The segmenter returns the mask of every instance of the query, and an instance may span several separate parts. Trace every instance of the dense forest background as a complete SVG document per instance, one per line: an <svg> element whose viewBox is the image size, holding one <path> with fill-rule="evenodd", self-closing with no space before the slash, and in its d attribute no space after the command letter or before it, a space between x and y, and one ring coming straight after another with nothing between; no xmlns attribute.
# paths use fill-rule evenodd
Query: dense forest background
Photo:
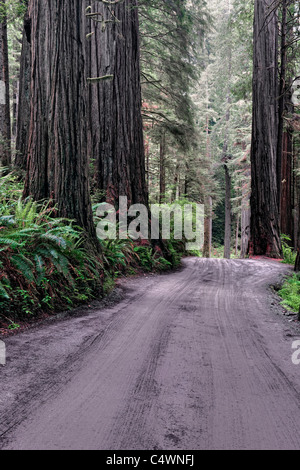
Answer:
<svg viewBox="0 0 300 470"><path fill-rule="evenodd" d="M13 328L18 326L18 318L73 306L108 292L117 276L141 271L164 270L178 265L185 252L184 243L173 238L169 241L98 240L96 233L97 208L106 201L118 208L119 196L127 196L129 204L174 203L200 203L205 205L205 237L203 249L193 255L208 257L244 257L260 255L283 259L300 269L299 211L300 185L299 177L300 85L300 6L297 0L152 0L89 1L85 0L28 0L0 0L0 154L1 168L0 191L0 317ZM300 281L294 278L298 290Z"/></svg>

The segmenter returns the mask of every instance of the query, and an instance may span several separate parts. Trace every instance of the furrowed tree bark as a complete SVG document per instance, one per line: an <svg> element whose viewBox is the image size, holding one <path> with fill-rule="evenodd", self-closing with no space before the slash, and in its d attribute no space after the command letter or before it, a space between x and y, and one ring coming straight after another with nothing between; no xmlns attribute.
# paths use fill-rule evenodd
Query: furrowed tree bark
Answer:
<svg viewBox="0 0 300 470"><path fill-rule="evenodd" d="M293 203L294 211L293 209L294 232L294 250L297 251L298 247L298 232L300 217L300 179L299 174L297 170L299 170L299 149L296 143L296 139L294 139L293 144L293 199Z"/></svg>
<svg viewBox="0 0 300 470"><path fill-rule="evenodd" d="M211 258L212 246L212 221L213 203L211 195L205 197L205 209L204 230L203 258ZM209 124L210 115L209 112L209 91L208 82L206 79L206 98L207 102L206 111L206 160L208 163L211 159L211 144ZM209 190L207 188L205 192Z"/></svg>
<svg viewBox="0 0 300 470"><path fill-rule="evenodd" d="M239 242L240 226L240 217L238 213L237 215L236 230L235 247L235 254L237 257L238 253Z"/></svg>
<svg viewBox="0 0 300 470"><path fill-rule="evenodd" d="M295 249L297 253L295 265L295 271L300 273L300 187L299 164L299 146L295 144L293 153L294 155L294 169L299 171L295 171L294 176L294 194L295 216L294 218L295 222L294 232L295 242ZM299 314L300 316L300 309Z"/></svg>
<svg viewBox="0 0 300 470"><path fill-rule="evenodd" d="M150 180L150 143L148 137L147 138L145 142L145 150L146 168L146 178L147 190L149 194Z"/></svg>
<svg viewBox="0 0 300 470"><path fill-rule="evenodd" d="M246 185L244 184L242 188L242 199L241 222L241 257L242 259L246 258L248 252L250 235L250 221L251 217L250 210L250 200ZM248 176L248 171L245 175ZM250 176L250 169L249 171L249 178Z"/></svg>
<svg viewBox="0 0 300 470"><path fill-rule="evenodd" d="M204 237L203 254L203 258L211 258L212 242L212 218L213 204L212 199L209 195L206 199L205 209L204 230Z"/></svg>
<svg viewBox="0 0 300 470"><path fill-rule="evenodd" d="M293 137L291 132L288 129L283 135L283 147L281 169L281 208L280 212L281 216L281 232L291 238L291 246L293 246L294 233L293 208L294 204L293 197Z"/></svg>
<svg viewBox="0 0 300 470"><path fill-rule="evenodd" d="M159 201L162 205L165 199L166 187L166 175L165 171L166 149L166 136L165 131L162 131L160 142L160 192Z"/></svg>
<svg viewBox="0 0 300 470"><path fill-rule="evenodd" d="M0 161L3 167L9 167L11 164L11 128L10 107L9 74L8 45L7 30L7 20L5 12L6 3L5 0L0 0Z"/></svg>
<svg viewBox="0 0 300 470"><path fill-rule="evenodd" d="M103 191L105 199L117 206L119 196L127 196L129 205L137 203L148 205L148 194L146 181L145 156L143 133L141 88L140 77L140 50L138 8L138 0L125 0L119 4L114 5L113 10L104 4L97 2L93 5L93 12L101 13L104 21L113 21L106 24L104 32L102 25L91 20L91 28L94 33L88 46L89 66L89 77L113 76L112 80L101 80L96 84L91 83L89 91L89 100L91 112L89 118L90 130L90 154L95 159L96 171L96 177L99 189Z"/></svg>
<svg viewBox="0 0 300 470"><path fill-rule="evenodd" d="M253 122L251 156L252 172L251 219L251 231L250 254L280 258L282 254L280 235L280 222L279 218L277 160L278 130L278 100L279 92L277 66L278 68L278 30L277 13L274 9L274 0L255 0L254 38L254 62L253 85Z"/></svg>
<svg viewBox="0 0 300 470"><path fill-rule="evenodd" d="M224 165L225 173L225 226L224 249L224 259L230 259L231 255L231 238L232 224L231 201L231 176L227 164Z"/></svg>
<svg viewBox="0 0 300 470"><path fill-rule="evenodd" d="M97 247L97 242L91 207L89 184L89 163L87 154L86 119L86 79L85 56L85 4L80 0L31 0L29 7L29 14L31 21L31 93L27 172L24 193L24 197L31 196L36 200L52 198L57 205L59 215L76 221L87 233L89 243Z"/></svg>
<svg viewBox="0 0 300 470"><path fill-rule="evenodd" d="M26 171L27 159L28 136L30 117L30 85L31 63L31 50L30 39L31 29L30 23L31 21L28 12L26 12L24 20L24 28L22 40L22 45L20 69L19 96L17 119L16 128L17 126L16 145L16 149L15 166Z"/></svg>
<svg viewBox="0 0 300 470"><path fill-rule="evenodd" d="M282 9L281 32L281 49L280 54L281 58L280 75L280 79L278 107L278 133L277 156L277 177L278 199L278 205L280 210L281 198L282 174L283 146L284 120L284 115L287 89L286 80L287 56L287 44L286 46L287 38L287 0L281 0Z"/></svg>
<svg viewBox="0 0 300 470"><path fill-rule="evenodd" d="M231 46L229 43L228 46L227 56L228 62L228 80L227 97L226 101L227 106L225 120L226 118L226 124L224 140L223 146L222 161L224 163L225 177L225 223L224 246L224 259L231 259L231 237L232 233L231 190L231 177L228 166L228 161L232 158L228 151L229 145L229 126L231 114L231 105L232 101L231 92L232 63L232 51ZM228 10L227 14L229 17L231 10L231 0L228 0Z"/></svg>
<svg viewBox="0 0 300 470"><path fill-rule="evenodd" d="M230 105L231 103L230 90L228 90L227 100L226 123L226 133L223 146L223 153L222 162L224 163L225 177L225 223L224 246L224 259L231 259L231 246L232 224L232 218L231 195L231 185L232 181L228 166L228 162L231 158L231 156L227 154L228 150L229 132L228 126L230 119ZM230 65L229 67L231 76L231 51L230 54Z"/></svg>

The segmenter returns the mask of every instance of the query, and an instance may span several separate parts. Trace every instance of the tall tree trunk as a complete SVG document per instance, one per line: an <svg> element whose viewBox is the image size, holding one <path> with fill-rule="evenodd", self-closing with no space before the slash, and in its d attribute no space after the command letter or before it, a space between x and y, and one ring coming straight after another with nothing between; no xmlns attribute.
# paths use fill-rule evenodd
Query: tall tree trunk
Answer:
<svg viewBox="0 0 300 470"><path fill-rule="evenodd" d="M300 187L299 164L299 158L300 154L299 143L297 142L298 145L295 144L293 153L294 155L294 199L295 211L294 220L295 225L294 229L295 247L297 254L295 265L295 271L300 272Z"/></svg>
<svg viewBox="0 0 300 470"><path fill-rule="evenodd" d="M280 212L281 216L281 232L291 238L291 245L293 246L294 231L293 222L293 207L294 205L292 187L293 189L293 139L291 131L286 131L283 135L283 150L282 154L281 175L281 208Z"/></svg>
<svg viewBox="0 0 300 470"><path fill-rule="evenodd" d="M204 229L204 233L203 258L211 258L212 244L212 215L213 205L212 198L210 195L205 197L205 210ZM210 162L211 158L211 146L209 124L209 94L208 81L206 81L206 99L207 103L206 112L206 163ZM205 192L209 191L207 188Z"/></svg>
<svg viewBox="0 0 300 470"><path fill-rule="evenodd" d="M246 187L243 184L242 191L242 199L241 222L241 258L244 259L248 253L250 234L250 218L251 220L250 211L250 206L249 195ZM250 169L245 176L250 177Z"/></svg>
<svg viewBox="0 0 300 470"><path fill-rule="evenodd" d="M60 216L74 219L85 229L91 243L97 245L95 229L92 214L89 186L89 164L87 155L86 134L86 93L85 46L85 4L80 0L31 0L29 10L31 21L31 94L27 173L24 196L31 196L36 200L52 198L57 205Z"/></svg>
<svg viewBox="0 0 300 470"><path fill-rule="evenodd" d="M294 250L297 251L298 245L298 231L300 219L300 177L297 170L299 170L299 149L294 139L293 146L293 201L293 205L294 209L293 213L294 229L293 231L294 235Z"/></svg>
<svg viewBox="0 0 300 470"><path fill-rule="evenodd" d="M205 258L211 258L212 246L212 221L213 203L212 198L210 194L210 188L203 188L204 194L208 194L208 196L205 196L205 205L204 233L203 256ZM208 168L211 161L211 149L210 128L209 124L210 122L209 101L210 103L209 94L209 89L208 80L206 80L206 164ZM206 63L206 67L208 67L209 61L209 54Z"/></svg>
<svg viewBox="0 0 300 470"><path fill-rule="evenodd" d="M231 157L227 152L228 152L229 131L228 127L230 119L230 107L231 101L230 92L228 89L227 101L226 124L226 133L224 141L223 150L223 154L222 161L224 162L225 178L225 224L224 247L224 259L230 259L231 255L231 235L232 229L231 196L231 176L227 164ZM231 74L231 52L230 54L230 76Z"/></svg>
<svg viewBox="0 0 300 470"><path fill-rule="evenodd" d="M239 255L238 254L239 241L240 227L240 216L241 215L237 214L237 219L236 230L236 234L235 251L235 256Z"/></svg>
<svg viewBox="0 0 300 470"><path fill-rule="evenodd" d="M287 49L286 45L287 37L287 0L281 0L282 9L281 32L281 50L280 54L281 56L280 79L279 91L280 93L279 97L278 110L278 133L277 156L277 177L278 199L278 205L280 211L281 197L282 176L283 144L284 122L284 115L287 89L286 80L287 54Z"/></svg>
<svg viewBox="0 0 300 470"><path fill-rule="evenodd" d="M183 189L183 193L184 197L189 197L189 193L190 179L189 174L190 176L190 170L189 165L186 161L185 166L184 180Z"/></svg>
<svg viewBox="0 0 300 470"><path fill-rule="evenodd" d="M12 135L12 139L15 143L16 142L17 120L18 104L19 90L19 74L15 72L12 82L12 92L13 96L12 113L12 123L11 127ZM19 42L17 36L15 35L13 39L13 46L14 52L13 56L15 61L20 62L20 58L18 50L19 48Z"/></svg>
<svg viewBox="0 0 300 470"><path fill-rule="evenodd" d="M232 225L231 202L231 178L227 164L224 165L225 173L225 226L224 249L224 259L230 259L231 255L231 235Z"/></svg>
<svg viewBox="0 0 300 470"><path fill-rule="evenodd" d="M18 99L19 91L19 84L18 79L15 79L14 78L12 88L13 86L13 100L12 119L13 117L12 126L12 138L14 142L16 140L17 120Z"/></svg>
<svg viewBox="0 0 300 470"><path fill-rule="evenodd" d="M31 39L31 20L27 11L24 20L24 28L22 40L21 62L20 67L19 97L18 104L17 122L16 125L17 129L16 142L16 149L15 166L23 170L26 170L27 160L28 140L28 136L30 117L30 92L31 58L31 47L30 43Z"/></svg>
<svg viewBox="0 0 300 470"><path fill-rule="evenodd" d="M261 255L266 255L271 257L280 258L282 253L280 235L280 226L278 200L277 151L278 139L278 97L279 93L277 67L278 69L278 30L277 13L274 9L274 0L255 0L254 41L253 105L253 122L251 155L252 173L251 218L251 233L250 254Z"/></svg>
<svg viewBox="0 0 300 470"><path fill-rule="evenodd" d="M231 255L231 240L232 224L231 201L231 176L228 167L228 162L232 157L228 154L229 142L229 125L231 113L230 109L232 100L231 95L231 88L232 66L232 53L231 44L228 44L227 59L228 59L227 96L227 106L225 120L226 118L226 124L224 141L223 145L222 162L224 162L225 178L225 223L224 246L224 259L230 259ZM231 10L231 0L228 0L228 10L227 14L229 23L229 17Z"/></svg>
<svg viewBox="0 0 300 470"><path fill-rule="evenodd" d="M213 206L212 199L210 196L206 198L205 210L204 229L204 235L203 256L205 258L211 258L212 240L212 212Z"/></svg>
<svg viewBox="0 0 300 470"><path fill-rule="evenodd" d="M146 167L146 178L147 190L149 194L150 188L150 142L148 136L147 139L145 141L145 149Z"/></svg>
<svg viewBox="0 0 300 470"><path fill-rule="evenodd" d="M176 168L175 170L174 183L172 195L172 202L174 202L178 200L179 199L179 195L180 177L180 163L178 159L177 158Z"/></svg>
<svg viewBox="0 0 300 470"><path fill-rule="evenodd" d="M0 8L1 6L0 15L0 161L3 167L9 167L11 164L11 129L10 106L9 79L8 41L7 34L7 20L5 12L6 3L5 0L0 0Z"/></svg>
<svg viewBox="0 0 300 470"><path fill-rule="evenodd" d="M160 196L159 200L162 205L165 199L166 187L165 160L166 154L166 135L164 130L163 130L161 135L160 144Z"/></svg>
<svg viewBox="0 0 300 470"><path fill-rule="evenodd" d="M114 21L106 24L105 31L102 24L91 21L91 28L95 33L89 45L89 78L108 76L113 76L112 80L100 80L98 84L90 84L89 97L90 108L89 123L91 130L91 156L96 159L97 175L99 187L106 195L106 199L116 204L119 196L127 196L129 204L136 203L148 205L148 196L145 169L145 157L141 108L142 108L140 74L140 52L138 6L138 0L125 0L119 4L115 5L113 11L114 17L106 5L96 2L92 10L102 14L105 21Z"/></svg>

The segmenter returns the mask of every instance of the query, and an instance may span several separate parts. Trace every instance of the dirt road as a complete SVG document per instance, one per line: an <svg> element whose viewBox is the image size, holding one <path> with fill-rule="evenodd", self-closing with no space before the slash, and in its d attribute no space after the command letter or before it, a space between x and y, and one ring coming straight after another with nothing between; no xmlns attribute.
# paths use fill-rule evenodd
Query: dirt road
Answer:
<svg viewBox="0 0 300 470"><path fill-rule="evenodd" d="M292 343L300 338L300 331L281 315L267 286L277 281L289 269L277 262L246 260L205 260L192 258L184 260L184 268L176 273L126 281L124 298L114 306L43 326L8 339L6 343L8 354L7 366L1 368L0 425L1 445L3 449L101 449L112 450L141 449L174 450L219 449L300 449L300 367L292 363Z"/></svg>

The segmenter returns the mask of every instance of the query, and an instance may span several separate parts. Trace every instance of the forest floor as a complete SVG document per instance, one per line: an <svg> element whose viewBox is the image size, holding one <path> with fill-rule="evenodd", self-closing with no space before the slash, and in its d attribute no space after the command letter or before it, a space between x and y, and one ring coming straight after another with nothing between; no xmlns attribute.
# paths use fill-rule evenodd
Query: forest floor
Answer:
<svg viewBox="0 0 300 470"><path fill-rule="evenodd" d="M292 269L275 261L259 260L228 260L188 258L183 260L183 268L176 272L121 281L117 289L118 302L79 312L74 318L64 317L5 339L7 351L7 365L1 368L0 423L0 448L5 449L95 449L117 450L276 449L300 449L300 366L292 363L293 343L300 339L300 327L293 317L286 316L270 286L279 283Z"/></svg>

